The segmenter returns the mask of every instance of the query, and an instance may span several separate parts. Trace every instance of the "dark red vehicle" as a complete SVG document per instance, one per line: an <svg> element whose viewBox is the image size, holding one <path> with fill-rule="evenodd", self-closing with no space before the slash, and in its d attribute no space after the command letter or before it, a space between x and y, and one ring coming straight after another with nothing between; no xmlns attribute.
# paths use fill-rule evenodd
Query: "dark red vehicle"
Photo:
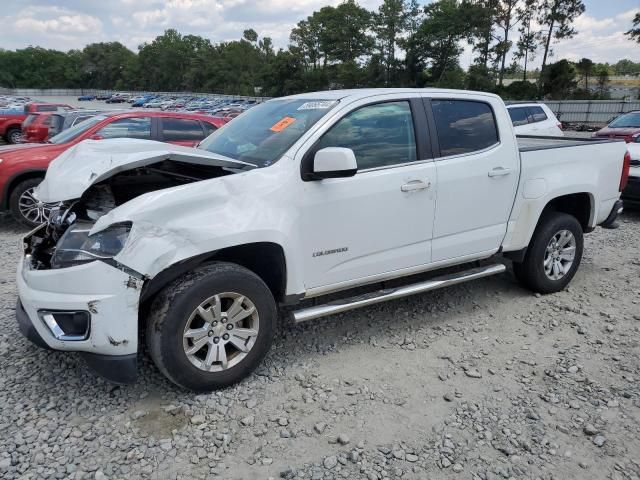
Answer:
<svg viewBox="0 0 640 480"><path fill-rule="evenodd" d="M603 128L595 133L594 137L618 138L623 139L629 143L631 142L632 137L640 132L640 111L632 111L621 115L611 122L607 127Z"/></svg>
<svg viewBox="0 0 640 480"><path fill-rule="evenodd" d="M134 138L161 141L184 146L194 146L207 136L225 123L223 120L203 115L171 112L127 112L108 113L94 116L58 134L42 144L24 144L0 147L0 209L9 210L17 221L28 226L38 225L47 219L51 206L38 201L33 196L34 189L43 179L50 162L67 149L86 139Z"/></svg>
<svg viewBox="0 0 640 480"><path fill-rule="evenodd" d="M0 115L0 135L8 143L14 144L20 142L22 136L21 129L21 125L30 113L47 112L53 112L73 109L74 108L66 104L50 103L34 103L25 104L24 112L5 112Z"/></svg>

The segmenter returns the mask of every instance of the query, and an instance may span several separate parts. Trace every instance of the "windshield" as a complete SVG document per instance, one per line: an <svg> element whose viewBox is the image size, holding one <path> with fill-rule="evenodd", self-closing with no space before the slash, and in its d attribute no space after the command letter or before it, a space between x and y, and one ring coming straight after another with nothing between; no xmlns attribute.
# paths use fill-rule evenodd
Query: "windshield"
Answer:
<svg viewBox="0 0 640 480"><path fill-rule="evenodd" d="M635 112L633 113L625 114L614 120L609 126L611 128L640 128L640 112Z"/></svg>
<svg viewBox="0 0 640 480"><path fill-rule="evenodd" d="M59 144L66 143L73 140L93 126L107 118L106 116L98 115L81 122L68 129L65 130L49 139L50 143Z"/></svg>
<svg viewBox="0 0 640 480"><path fill-rule="evenodd" d="M301 99L292 99L288 100L274 100L255 106L212 134L200 143L199 148L237 160L248 162L260 167L265 167L274 163L305 133L332 108L339 102L335 101Z"/></svg>

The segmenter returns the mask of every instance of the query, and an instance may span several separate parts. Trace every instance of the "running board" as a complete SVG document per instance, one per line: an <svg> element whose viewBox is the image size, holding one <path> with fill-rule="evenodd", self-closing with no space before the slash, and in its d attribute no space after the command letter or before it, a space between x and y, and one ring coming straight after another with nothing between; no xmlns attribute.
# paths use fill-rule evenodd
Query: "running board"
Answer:
<svg viewBox="0 0 640 480"><path fill-rule="evenodd" d="M429 291L501 273L507 269L504 264L494 264L438 277L417 283L396 288L385 289L336 301L321 305L305 308L292 313L294 322L298 323L371 305L382 302Z"/></svg>

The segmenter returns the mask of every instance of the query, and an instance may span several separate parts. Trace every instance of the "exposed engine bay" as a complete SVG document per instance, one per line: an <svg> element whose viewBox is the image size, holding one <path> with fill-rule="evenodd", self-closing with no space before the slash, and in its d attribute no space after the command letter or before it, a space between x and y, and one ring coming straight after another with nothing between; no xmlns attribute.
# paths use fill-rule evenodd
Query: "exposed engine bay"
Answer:
<svg viewBox="0 0 640 480"><path fill-rule="evenodd" d="M102 181L91 186L85 191L80 199L62 202L52 209L48 222L37 228L26 237L24 247L33 268L38 269L60 268L66 265L60 265L55 261L56 251L61 240L71 227L78 232L84 232L86 237L94 222L115 208L146 193L237 173L242 170L221 166L189 163L166 160L148 165L120 172ZM84 261L92 261L98 259L108 260L109 257L96 256L88 257ZM106 239L94 239L96 241L105 243ZM75 245L74 251L79 251L80 245ZM84 254L89 255L87 251L81 250Z"/></svg>

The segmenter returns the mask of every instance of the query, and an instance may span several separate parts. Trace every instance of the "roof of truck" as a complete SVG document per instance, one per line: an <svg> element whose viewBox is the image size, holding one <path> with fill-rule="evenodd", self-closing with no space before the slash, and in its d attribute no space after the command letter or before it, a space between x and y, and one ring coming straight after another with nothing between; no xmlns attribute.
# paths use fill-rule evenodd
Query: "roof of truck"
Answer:
<svg viewBox="0 0 640 480"><path fill-rule="evenodd" d="M450 89L428 88L367 88L365 89L348 89L321 91L304 93L285 97L280 97L279 99L285 98L292 99L292 98L322 100L340 100L344 99L355 100L383 94L412 93L440 93L449 94L456 96L463 94L468 94L485 96L497 98L497 95L485 92Z"/></svg>

